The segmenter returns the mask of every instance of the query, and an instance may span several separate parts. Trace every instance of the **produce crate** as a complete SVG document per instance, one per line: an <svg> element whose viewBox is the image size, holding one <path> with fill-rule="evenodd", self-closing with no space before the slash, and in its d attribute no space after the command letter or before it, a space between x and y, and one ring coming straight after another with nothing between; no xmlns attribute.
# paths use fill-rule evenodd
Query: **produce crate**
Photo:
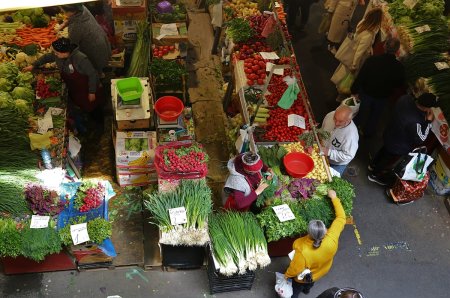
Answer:
<svg viewBox="0 0 450 298"><path fill-rule="evenodd" d="M165 267L170 267L178 269L190 269L199 268L203 266L206 252L205 246L176 246L164 244L160 244L162 260L162 265Z"/></svg>
<svg viewBox="0 0 450 298"><path fill-rule="evenodd" d="M107 66L113 68L123 68L125 63L125 50L124 48L121 52L114 54L112 54Z"/></svg>
<svg viewBox="0 0 450 298"><path fill-rule="evenodd" d="M154 85L154 90L155 94L163 92L168 93L186 93L187 91L186 84L187 86L186 79L187 75L180 75L179 80L173 81L167 81L162 79L158 79L155 75L151 74L151 80L153 87ZM184 60L180 59L175 59L175 61L179 64L184 67L186 67L185 62Z"/></svg>
<svg viewBox="0 0 450 298"><path fill-rule="evenodd" d="M127 20L131 19L140 20L145 20L147 17L147 1L142 1L140 6L122 6L118 5L117 1L113 0L112 2L111 0L111 5L113 17L114 20Z"/></svg>
<svg viewBox="0 0 450 298"><path fill-rule="evenodd" d="M183 42L187 43L188 41L187 25L184 23L176 23L179 35L175 35L165 36L160 39L156 38L160 36L160 30L162 25L164 25L165 24L157 23L153 23L152 26L152 43L158 45L170 45L177 42Z"/></svg>
<svg viewBox="0 0 450 298"><path fill-rule="evenodd" d="M208 279L209 281L210 294L214 294L218 293L235 291L246 290L251 290L255 276L255 271L248 271L244 274L241 275L235 274L231 276L226 276L219 273L215 265L211 252L209 254L207 268Z"/></svg>

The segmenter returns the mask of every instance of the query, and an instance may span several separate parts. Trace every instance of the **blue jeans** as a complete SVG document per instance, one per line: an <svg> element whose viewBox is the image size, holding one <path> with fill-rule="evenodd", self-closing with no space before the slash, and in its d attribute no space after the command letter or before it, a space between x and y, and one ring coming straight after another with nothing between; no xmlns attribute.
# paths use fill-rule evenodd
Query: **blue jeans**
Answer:
<svg viewBox="0 0 450 298"><path fill-rule="evenodd" d="M378 128L378 124L386 106L387 98L377 98L367 95L362 90L359 94L360 104L360 108L357 116L353 119L356 125L361 127L364 135L368 137L373 136Z"/></svg>
<svg viewBox="0 0 450 298"><path fill-rule="evenodd" d="M331 165L330 163L330 167L332 168L341 174L341 178L343 174L347 166L348 165Z"/></svg>

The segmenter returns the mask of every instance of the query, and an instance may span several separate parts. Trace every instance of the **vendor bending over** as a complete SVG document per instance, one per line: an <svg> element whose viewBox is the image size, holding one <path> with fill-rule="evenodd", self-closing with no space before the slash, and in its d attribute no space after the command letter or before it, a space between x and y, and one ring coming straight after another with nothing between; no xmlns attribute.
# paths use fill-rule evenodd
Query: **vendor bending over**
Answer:
<svg viewBox="0 0 450 298"><path fill-rule="evenodd" d="M262 173L269 173L268 180L272 179L272 170L265 165L263 163L259 155L251 152L247 152L229 160L227 166L230 173L225 184L224 189L225 193L229 195L224 205L224 209L229 209L241 211L248 211L252 207L257 207L252 205L256 200L258 195L262 193L268 186L268 184L264 182Z"/></svg>

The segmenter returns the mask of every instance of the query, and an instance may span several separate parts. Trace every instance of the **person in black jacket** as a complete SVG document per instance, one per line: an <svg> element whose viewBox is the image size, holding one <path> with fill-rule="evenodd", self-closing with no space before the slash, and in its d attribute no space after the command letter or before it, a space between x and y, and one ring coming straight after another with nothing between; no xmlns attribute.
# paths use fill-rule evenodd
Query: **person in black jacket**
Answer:
<svg viewBox="0 0 450 298"><path fill-rule="evenodd" d="M340 289L336 287L335 287L328 289L323 292L318 296L315 298L364 298L363 294L357 290L353 288L342 288Z"/></svg>
<svg viewBox="0 0 450 298"><path fill-rule="evenodd" d="M431 123L434 117L431 107L438 107L436 96L430 93L424 93L416 99L411 95L405 95L399 99L395 107L394 117L384 131L384 143L382 147L375 156L368 168L369 172L368 179L380 185L391 186L395 181L395 175L392 171L401 159L416 148L421 146L426 139L431 129Z"/></svg>
<svg viewBox="0 0 450 298"><path fill-rule="evenodd" d="M389 97L395 89L404 86L405 82L405 71L403 66L396 58L395 54L398 50L400 46L399 40L395 38L388 38L384 44L385 53L377 56L370 57L366 60L356 78L351 88L351 93L361 101L359 113L354 120L356 125L360 127L364 136L367 137L374 135L378 127L379 120L384 110Z"/></svg>

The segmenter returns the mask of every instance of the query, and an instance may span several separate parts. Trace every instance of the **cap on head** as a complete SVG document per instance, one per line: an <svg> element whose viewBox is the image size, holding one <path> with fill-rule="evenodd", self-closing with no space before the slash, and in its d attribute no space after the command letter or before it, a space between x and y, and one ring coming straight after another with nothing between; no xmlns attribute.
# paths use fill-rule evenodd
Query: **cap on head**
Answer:
<svg viewBox="0 0 450 298"><path fill-rule="evenodd" d="M416 102L421 106L427 108L438 107L438 101L435 95L431 93L424 93L417 98Z"/></svg>
<svg viewBox="0 0 450 298"><path fill-rule="evenodd" d="M75 45L71 43L71 41L67 38L62 37L52 42L52 46L54 50L61 53L65 53L70 52L76 47Z"/></svg>
<svg viewBox="0 0 450 298"><path fill-rule="evenodd" d="M247 152L242 155L242 157L243 167L245 171L250 172L257 172L261 170L263 166L263 163L259 155L251 152Z"/></svg>

